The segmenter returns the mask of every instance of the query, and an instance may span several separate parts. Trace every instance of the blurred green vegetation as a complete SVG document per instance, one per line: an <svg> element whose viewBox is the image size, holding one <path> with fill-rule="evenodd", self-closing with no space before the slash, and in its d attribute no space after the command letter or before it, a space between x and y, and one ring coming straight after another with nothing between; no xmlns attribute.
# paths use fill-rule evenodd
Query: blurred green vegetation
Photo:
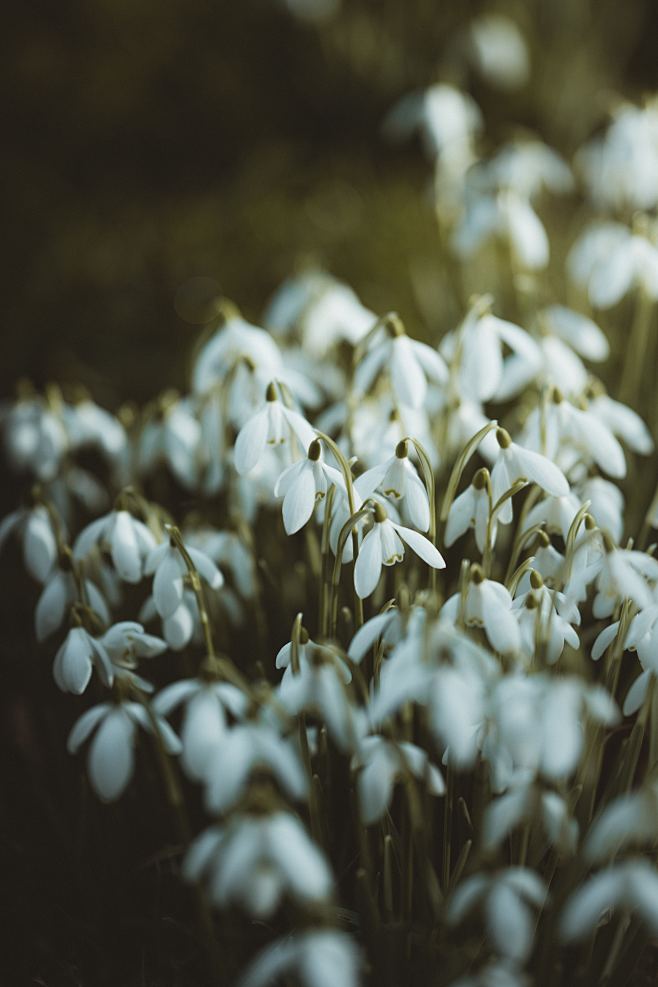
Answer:
<svg viewBox="0 0 658 987"><path fill-rule="evenodd" d="M1 371L3 395L11 393L16 378L84 380L100 401L145 400L159 387L185 384L186 362L195 331L175 314L176 291L192 276L211 277L256 321L271 290L301 261L313 259L351 283L373 309L399 309L411 325L425 317L419 308L419 281L430 286L443 328L458 316L441 281L441 261L425 189L431 173L417 146L391 147L380 138L380 123L387 109L402 93L442 77L468 85L485 110L489 142L510 134L510 122L535 129L568 152L600 121L613 89L635 93L657 84L652 38L658 19L652 0L619 5L608 0L532 0L495 6L517 18L531 46L534 69L530 86L521 93L500 95L464 73L458 37L471 16L493 6L477 0L452 5L426 0L346 0L333 18L317 24L297 22L279 0L170 0L164 5L151 0L37 0L5 11L2 81L11 98L5 118L4 181L8 235L3 246L5 344Z"/></svg>

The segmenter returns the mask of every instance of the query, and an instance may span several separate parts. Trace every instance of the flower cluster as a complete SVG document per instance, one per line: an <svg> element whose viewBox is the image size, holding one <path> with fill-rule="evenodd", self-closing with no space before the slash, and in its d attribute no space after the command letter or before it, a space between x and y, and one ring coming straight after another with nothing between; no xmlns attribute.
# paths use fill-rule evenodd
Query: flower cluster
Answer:
<svg viewBox="0 0 658 987"><path fill-rule="evenodd" d="M228 303L194 358L188 394L164 392L139 414L114 416L79 394L22 392L1 416L7 458L25 486L25 500L0 524L0 546L17 543L35 592L35 629L59 690L93 700L70 730L69 751L86 748L89 781L101 801L119 800L138 770L137 745L151 745L173 805L182 812L198 786L208 820L184 852L182 876L205 887L211 903L246 923L287 922L291 932L262 951L244 974L243 987L257 987L290 972L309 987L387 982L388 933L401 938L400 954L441 973L432 983L523 985L562 967L561 950L582 948L581 960L606 984L635 942L658 933L658 788L658 562L649 538L658 525L658 496L645 486L657 420L644 373L655 350L654 304L658 296L658 127L655 103L619 109L606 133L576 154L575 167L536 137L511 142L480 158L484 119L470 95L442 82L394 106L384 130L400 138L419 128L434 162L436 212L451 263L477 273L480 256L494 246L503 265L499 292L475 294L439 338L420 325L413 335L397 313L374 313L345 284L315 269L285 280L255 326ZM529 56L517 28L502 17L493 27L476 21L466 41L473 64L502 89L523 83ZM569 249L565 280L543 278L554 253L543 207L547 196L578 197L609 213L583 225ZM609 356L610 309L622 324L627 295L635 312L619 381L600 366ZM157 658L170 651L177 674L164 681ZM180 517L181 491L195 511Z"/></svg>

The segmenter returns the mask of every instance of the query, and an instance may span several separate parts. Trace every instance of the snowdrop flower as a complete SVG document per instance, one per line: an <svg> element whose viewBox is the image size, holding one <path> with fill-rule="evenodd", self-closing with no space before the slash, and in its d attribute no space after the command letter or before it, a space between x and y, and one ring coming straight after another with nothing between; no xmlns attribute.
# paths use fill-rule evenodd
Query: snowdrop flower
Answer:
<svg viewBox="0 0 658 987"><path fill-rule="evenodd" d="M305 711L318 715L326 724L331 737L340 749L346 750L354 747L358 729L349 694L346 689L347 676L344 663L339 663L329 649L310 646L310 641L305 646L298 673L294 673L290 665L281 683L278 694L283 706L291 715L296 716Z"/></svg>
<svg viewBox="0 0 658 987"><path fill-rule="evenodd" d="M645 702L652 682L658 674L658 603L654 603L637 613L631 622L624 645L628 649L636 651L643 671L630 687L624 702L623 711L625 715L630 715L638 711ZM598 658L609 645L616 636L619 625L618 620L599 635L594 646L592 656Z"/></svg>
<svg viewBox="0 0 658 987"><path fill-rule="evenodd" d="M268 815L250 814L235 816L225 825L206 830L192 845L185 859L183 873L188 880L197 880L207 875L212 901L221 908L238 903L250 914L261 919L269 916L275 911L284 895L288 895L302 904L324 900L332 893L333 880L325 859L309 838L299 821L290 812L276 811Z"/></svg>
<svg viewBox="0 0 658 987"><path fill-rule="evenodd" d="M418 409L424 404L427 391L427 380L442 384L448 380L448 370L438 352L426 344L410 338L406 333L399 319L391 316L373 338L367 351L357 366L354 375L354 393L357 400L367 393L380 373L385 370L389 377L391 388L395 399L403 405Z"/></svg>
<svg viewBox="0 0 658 987"><path fill-rule="evenodd" d="M326 644L318 644L309 637L306 629L302 627L298 644L298 653L300 669L306 666L310 667L314 660L318 660L318 653L328 662L335 664L343 681L347 684L351 683L352 676L349 666L343 659L338 649ZM295 674L292 667L292 643L288 642L280 648L275 660L275 668L284 670L281 687Z"/></svg>
<svg viewBox="0 0 658 987"><path fill-rule="evenodd" d="M658 933L658 874L646 859L638 858L628 860L600 871L572 894L562 912L560 919L560 933L563 940L568 941L580 939L596 930L604 912L620 908L639 915L654 936Z"/></svg>
<svg viewBox="0 0 658 987"><path fill-rule="evenodd" d="M33 578L42 583L46 581L53 568L58 556L57 542L51 519L45 507L38 505L31 508L21 508L7 515L0 524L0 551L11 533L16 533L22 541L23 559L27 570Z"/></svg>
<svg viewBox="0 0 658 987"><path fill-rule="evenodd" d="M127 436L124 427L114 415L99 406L87 396L73 404L65 406L63 416L71 445L75 449L91 445L96 446L110 462L120 466L127 452Z"/></svg>
<svg viewBox="0 0 658 987"><path fill-rule="evenodd" d="M443 795L445 791L445 782L439 769L429 761L427 753L416 745L406 742L395 743L379 736L367 736L360 741L357 752L352 759L352 768L359 771L357 782L359 797L359 811L362 823L368 827L382 818L390 805L396 780L411 774L418 782L427 783L427 791L432 795Z"/></svg>
<svg viewBox="0 0 658 987"><path fill-rule="evenodd" d="M528 200L511 189L494 194L468 186L463 215L452 237L451 244L459 259L466 260L474 255L488 241L495 238L509 245L515 264L520 268L530 271L542 269L549 263L549 241L544 225Z"/></svg>
<svg viewBox="0 0 658 987"><path fill-rule="evenodd" d="M253 597L256 591L256 573L253 555L238 533L231 531L219 531L209 526L199 528L187 529L183 532L185 542L202 551L218 566L228 570L238 591L242 597L249 599Z"/></svg>
<svg viewBox="0 0 658 987"><path fill-rule="evenodd" d="M487 739L487 755L492 762L498 785L505 787L512 782L516 771L538 774L555 781L567 779L576 768L583 749L584 739L583 723L587 720L606 725L616 723L619 717L616 704L602 687L588 685L581 679L574 677L557 678L544 674L528 676L518 673L502 678L496 685L490 708L490 733Z"/></svg>
<svg viewBox="0 0 658 987"><path fill-rule="evenodd" d="M153 585L153 598L158 614L164 619L172 617L184 601L184 580L189 574L185 559L176 543L169 539L153 549L146 559L145 574L154 576ZM212 560L199 550L187 545L182 545L201 578L213 589L217 589L223 585L223 576Z"/></svg>
<svg viewBox="0 0 658 987"><path fill-rule="evenodd" d="M95 666L105 686L111 686L114 676L114 671L111 659L103 642L90 634L81 626L74 626L69 631L64 641L58 650L54 659L53 672L55 682L62 691L81 695L86 689Z"/></svg>
<svg viewBox="0 0 658 987"><path fill-rule="evenodd" d="M535 409L527 419L524 432L524 441L537 450L543 445L543 452L550 458L556 459L561 457L561 462L593 461L601 470L618 479L626 476L626 462L623 449L611 430L588 407L576 407L564 398L560 390L555 388L551 400L542 411ZM576 453L570 455L569 449Z"/></svg>
<svg viewBox="0 0 658 987"><path fill-rule="evenodd" d="M476 544L481 554L485 551L489 526L489 518L492 505L489 472L484 468L477 471L471 484L452 502L449 512L445 532L445 543L448 548L469 529L474 528ZM496 524L495 519L490 530L490 543L494 545L496 536Z"/></svg>
<svg viewBox="0 0 658 987"><path fill-rule="evenodd" d="M571 170L563 158L554 150L538 139L524 139L509 142L502 147L490 161L476 167L471 178L485 186L501 189L512 189L531 202L543 191L562 194L572 191L574 183Z"/></svg>
<svg viewBox="0 0 658 987"><path fill-rule="evenodd" d="M417 130L421 132L428 152L433 157L463 158L467 162L472 159L472 141L482 128L482 119L480 110L470 96L447 84L436 84L421 92L414 92L402 98L389 113L384 123L384 131L388 137L404 140Z"/></svg>
<svg viewBox="0 0 658 987"><path fill-rule="evenodd" d="M154 536L145 524L137 520L126 509L116 509L88 525L77 538L73 549L74 559L84 560L95 547L109 550L114 567L119 577L126 582L135 583L140 581L145 571L144 564L147 556L155 549L156 543Z"/></svg>
<svg viewBox="0 0 658 987"><path fill-rule="evenodd" d="M246 722L238 724L223 734L206 760L204 772L206 785L206 805L210 812L222 813L234 806L244 792L251 773L257 769L267 771L291 799L299 801L306 798L308 791L308 782L296 748L291 741L281 736L277 730L263 722Z"/></svg>
<svg viewBox="0 0 658 987"><path fill-rule="evenodd" d="M521 962L529 956L533 944L535 920L532 908L541 909L547 900L547 889L543 881L533 871L523 867L510 867L493 875L477 874L461 883L453 894L448 906L447 917L449 924L456 925L477 905L484 907L487 932L496 951L503 956Z"/></svg>
<svg viewBox="0 0 658 987"><path fill-rule="evenodd" d="M608 538L604 538L605 552L601 555L599 574L597 580L597 594L594 600L593 609L594 616L598 619L612 615L618 603L629 598L640 608L650 607L653 602L652 592L646 580L655 583L658 579L658 560L643 552L616 548Z"/></svg>
<svg viewBox="0 0 658 987"><path fill-rule="evenodd" d="M544 330L557 337L582 357L593 362L600 362L608 359L610 348L607 338L597 324L588 317L565 306L553 304L542 309L538 315L540 323Z"/></svg>
<svg viewBox="0 0 658 987"><path fill-rule="evenodd" d="M577 497L584 503L589 502L588 512L601 530L608 531L615 541L619 542L622 537L624 526L624 497L618 487L613 483L601 477L591 477L576 486Z"/></svg>
<svg viewBox="0 0 658 987"><path fill-rule="evenodd" d="M572 624L580 624L580 613L576 604L562 593L545 587L540 573L533 570L529 574L530 590L516 597L513 603L513 608L517 613L521 634L521 649L530 663L536 654L538 645L543 641L546 647L545 659L549 665L555 664L561 655L566 642L571 648L578 649L580 642Z"/></svg>
<svg viewBox="0 0 658 987"><path fill-rule="evenodd" d="M373 467L357 478L353 485L363 502L371 496L379 488L386 496L402 502L407 516L414 528L424 532L428 530L430 522L430 511L427 491L408 455L408 440L404 439L397 444L394 455L378 466Z"/></svg>
<svg viewBox="0 0 658 987"><path fill-rule="evenodd" d="M589 409L611 432L625 443L633 451L642 455L649 455L654 449L653 439L646 425L639 415L623 403L614 400L604 393L598 393L590 400Z"/></svg>
<svg viewBox="0 0 658 987"><path fill-rule="evenodd" d="M610 802L599 817L593 824L587 836L584 849L586 859L591 863L597 863L613 857L623 848L642 845L652 848L658 841L658 829L655 824L658 813L658 787L654 782L640 791L623 794Z"/></svg>
<svg viewBox="0 0 658 987"><path fill-rule="evenodd" d="M198 605L196 597L192 590L184 587L181 602L169 616L161 618L162 634L169 647L175 651L181 651L191 640L198 641L202 640L202 630L198 614ZM159 616L154 598L151 594L145 601L139 613L139 620L147 623Z"/></svg>
<svg viewBox="0 0 658 987"><path fill-rule="evenodd" d="M199 486L202 466L201 453L202 428L198 415L198 403L191 398L180 399L167 393L162 399L156 416L145 424L139 436L138 449L138 463L140 471L144 474L151 473L160 462L164 462L178 482L186 489L193 490Z"/></svg>
<svg viewBox="0 0 658 987"><path fill-rule="evenodd" d="M265 403L243 426L237 437L234 452L234 464L239 474L244 475L250 472L258 463L268 445L278 445L296 438L305 451L315 438L315 432L305 419L297 412L289 408L278 399L275 385L270 383L267 388Z"/></svg>
<svg viewBox="0 0 658 987"><path fill-rule="evenodd" d="M192 382L193 390L200 394L206 394L218 385L225 385L229 420L235 425L240 425L251 414L254 404L269 382L276 379L285 383L296 397L304 403L312 405L318 398L317 391L304 376L286 367L276 342L268 332L247 322L238 315L232 315L225 323L208 341L198 355L193 369Z"/></svg>
<svg viewBox="0 0 658 987"><path fill-rule="evenodd" d="M258 955L238 982L238 987L267 987L283 974L293 970L303 987L334 987L337 983L344 987L359 987L358 973L361 962L359 951L353 940L346 933L329 929L319 929L296 933L288 938L275 942Z"/></svg>
<svg viewBox="0 0 658 987"><path fill-rule="evenodd" d="M583 175L591 197L598 206L620 210L624 208L644 210L652 209L658 202L658 117L655 98L640 108L625 102L614 110L611 124L605 134L590 141L580 149L576 157L577 167Z"/></svg>
<svg viewBox="0 0 658 987"><path fill-rule="evenodd" d="M486 81L495 87L505 90L517 89L525 84L530 72L530 59L527 44L518 26L512 19L498 13L486 13L472 20L469 30L470 54L477 68Z"/></svg>
<svg viewBox="0 0 658 987"><path fill-rule="evenodd" d="M35 610L35 629L37 640L42 642L60 627L69 609L78 599L78 587L72 572L56 570L46 579ZM106 601L95 584L90 579L84 579L85 595L90 607L105 625L110 623L110 614Z"/></svg>
<svg viewBox="0 0 658 987"><path fill-rule="evenodd" d="M325 356L332 347L344 340L354 346L376 323L376 315L362 305L354 291L347 285L321 271L310 271L284 281L269 303L264 319L265 324L282 335L287 335L297 326L305 351L317 358Z"/></svg>
<svg viewBox="0 0 658 987"><path fill-rule="evenodd" d="M248 700L244 693L230 683L209 681L197 679L186 679L175 682L161 690L153 701L153 710L162 717L169 716L174 709L182 703L185 707L181 729L182 763L189 776L196 780L202 780L205 776L207 761L228 728L227 712L237 720L242 719L247 711Z"/></svg>
<svg viewBox="0 0 658 987"><path fill-rule="evenodd" d="M101 636L101 641L112 661L116 665L122 665L126 667L136 667L140 658L150 658L162 654L167 648L167 642L145 632L142 625L133 621L122 621L113 625Z"/></svg>
<svg viewBox="0 0 658 987"><path fill-rule="evenodd" d="M518 622L512 608L513 602L508 590L501 583L485 578L480 566L472 565L463 612L463 618L466 626L482 627L492 647L501 654L514 654L518 652L521 644L521 636ZM441 612L443 617L457 624L461 603L460 594L454 594L444 605Z"/></svg>
<svg viewBox="0 0 658 987"><path fill-rule="evenodd" d="M433 544L421 534L390 520L384 508L376 502L374 512L374 525L363 539L354 569L354 584L358 596L363 599L371 595L377 586L380 577L382 565L390 566L403 560L405 550L403 542L407 544L422 560L435 569L445 568L445 561Z"/></svg>
<svg viewBox="0 0 658 987"><path fill-rule="evenodd" d="M620 224L607 223L591 227L576 242L569 255L567 262L570 275L574 281L586 288L591 302L595 306L604 309L613 307L636 286L653 300L658 299L658 248L641 232L632 232Z"/></svg>
<svg viewBox="0 0 658 987"><path fill-rule="evenodd" d="M561 497L569 494L569 485L562 471L545 456L527 449L513 442L505 429L497 428L496 434L499 450L491 475L492 495L494 504L518 481L522 479L527 482L534 483L553 496ZM508 499L499 510L497 516L501 524L509 524L513 520L512 499Z"/></svg>
<svg viewBox="0 0 658 987"><path fill-rule="evenodd" d="M64 424L59 416L40 398L35 398L19 400L9 411L4 421L4 438L8 457L14 469L18 471L29 470L40 480L49 481L56 477L64 455L68 447L68 437Z"/></svg>
<svg viewBox="0 0 658 987"><path fill-rule="evenodd" d="M290 535L300 530L310 519L317 503L325 497L331 485L336 486L343 496L347 497L345 482L340 471L324 462L320 441L314 438L308 448L307 457L287 468L278 479L274 489L275 496L279 497L283 496L283 520L286 533Z"/></svg>
<svg viewBox="0 0 658 987"><path fill-rule="evenodd" d="M576 848L579 828L576 820L571 818L567 803L557 793L550 791L543 791L533 783L522 783L509 789L506 793L489 803L485 811L482 830L482 844L485 852L492 852L524 822L539 822L550 843L562 852L573 853Z"/></svg>
<svg viewBox="0 0 658 987"><path fill-rule="evenodd" d="M123 793L134 772L134 748L138 726L152 734L156 728L166 753L174 755L180 752L180 742L166 722L155 715L155 726L144 706L134 702L123 702L117 704L103 703L93 707L80 717L71 731L67 744L70 753L76 753L95 730L95 735L89 749L88 766L90 781L99 798L107 802L114 801Z"/></svg>
<svg viewBox="0 0 658 987"><path fill-rule="evenodd" d="M459 367L460 395L471 395L476 401L506 400L518 392L526 380L535 376L541 366L541 353L536 343L521 327L493 315L490 310L491 298L486 296L474 302L458 330L443 339L440 350L449 363L456 359ZM504 360L503 353L504 345L511 350L513 356ZM521 386L516 386L515 376L522 377ZM519 371L518 364L524 369Z"/></svg>

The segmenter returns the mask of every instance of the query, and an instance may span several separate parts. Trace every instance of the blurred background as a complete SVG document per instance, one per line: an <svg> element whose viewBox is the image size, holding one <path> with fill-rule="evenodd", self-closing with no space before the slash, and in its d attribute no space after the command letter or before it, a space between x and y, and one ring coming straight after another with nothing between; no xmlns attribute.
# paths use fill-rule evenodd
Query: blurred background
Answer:
<svg viewBox="0 0 658 987"><path fill-rule="evenodd" d="M414 282L434 280L440 306L440 260L428 194L431 168L416 144L390 145L380 135L386 110L404 93L438 80L456 82L471 90L487 119L487 139L495 144L519 127L531 128L566 154L602 124L614 93L636 96L657 85L655 50L658 8L651 0L633 0L620 9L617 0L529 0L497 4L476 0L447 4L427 0L170 0L165 4L150 0L34 0L10 6L3 14L2 88L9 98L3 128L3 189L6 219L0 268L4 282L2 395L11 395L16 378L84 380L101 404L150 397L158 387L185 384L186 363L198 315L193 278L210 278L255 321L274 287L301 263L315 261L350 283L373 310L398 309L412 324L418 313ZM472 72L463 59L464 33L475 16L493 11L508 14L519 26L530 49L531 77L520 90L500 91Z"/></svg>
<svg viewBox="0 0 658 987"><path fill-rule="evenodd" d="M4 310L0 392L6 399L20 377L86 384L100 403L114 409L124 400L146 401L166 386L185 388L189 355L213 293L224 292L255 322L279 282L303 264L316 263L352 285L371 310L398 309L415 335L431 335L428 311L440 330L458 320L440 250L430 199L431 167L417 142L391 146L381 135L382 120L399 96L437 81L455 82L470 91L484 111L489 149L526 127L567 155L601 126L616 95L635 98L658 87L655 47L658 7L653 1L575 0L440 3L435 0L125 0L33 0L4 10L0 75L5 99L1 185L6 219L1 262ZM32 635L33 586L17 575L15 593L2 595L3 667L10 669L3 711L6 792L0 804L3 959L14 983L72 987L200 984L199 947L189 934L189 902L167 855L151 858L152 847L168 843L170 820L144 817L143 804L160 805L159 792L129 791L118 809L96 806L64 744L79 709L74 697L53 696L48 675L36 665ZM522 31L530 53L530 77L520 89L500 89L475 72L465 55L466 33L474 18L494 11L509 15ZM144 785L158 785L147 765Z"/></svg>

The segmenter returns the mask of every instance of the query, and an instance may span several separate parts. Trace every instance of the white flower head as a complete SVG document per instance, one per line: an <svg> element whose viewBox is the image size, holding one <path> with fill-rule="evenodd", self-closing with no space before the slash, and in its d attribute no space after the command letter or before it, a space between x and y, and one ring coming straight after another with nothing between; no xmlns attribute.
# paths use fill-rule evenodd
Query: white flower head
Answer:
<svg viewBox="0 0 658 987"><path fill-rule="evenodd" d="M394 455L381 464L373 467L357 478L354 485L356 491L364 502L370 496L379 488L387 497L391 497L400 503L411 525L419 531L427 532L430 522L430 509L427 491L408 455L408 440L404 439L397 444Z"/></svg>
<svg viewBox="0 0 658 987"><path fill-rule="evenodd" d="M155 537L144 523L136 519L126 509L116 509L103 517L92 522L79 534L74 546L74 557L79 560L85 559L95 547L108 550L118 576L127 583L138 583L144 575L146 558L156 545Z"/></svg>
<svg viewBox="0 0 658 987"><path fill-rule="evenodd" d="M374 524L364 538L359 551L354 571L354 583L357 594L362 599L372 595L379 581L382 565L390 566L404 559L405 543L425 562L433 568L438 569L445 568L445 561L434 545L420 533L396 523L388 517L385 510L380 504L376 502L374 513Z"/></svg>
<svg viewBox="0 0 658 987"><path fill-rule="evenodd" d="M114 671L111 659L102 640L93 636L81 626L74 626L69 631L64 641L58 650L54 659L53 672L56 683L61 690L79 695L85 692L95 666L105 686L111 686L114 676Z"/></svg>
<svg viewBox="0 0 658 987"><path fill-rule="evenodd" d="M89 749L88 766L90 780L98 798L108 802L116 800L124 791L132 776L135 764L134 750L137 728L141 728L150 733L157 731L166 752L177 755L180 751L180 742L166 722L156 715L152 719L144 706L134 702L124 702L119 704L103 703L93 707L80 717L71 731L67 744L70 753L75 753L95 730L95 735Z"/></svg>
<svg viewBox="0 0 658 987"><path fill-rule="evenodd" d="M279 497L283 496L283 516L284 526L287 534L293 534L300 530L312 517L316 504L325 497L330 486L335 486L343 496L347 496L345 482L340 471L326 463L323 458L321 445L319 439L313 439L308 448L307 456L286 469L277 480L274 490L275 496Z"/></svg>
<svg viewBox="0 0 658 987"><path fill-rule="evenodd" d="M275 446L297 440L305 452L315 437L315 432L301 414L285 405L277 396L276 386L271 383L267 385L266 400L259 410L248 419L241 429L236 440L234 452L234 463L239 475L245 475L254 469L263 455L268 444Z"/></svg>
<svg viewBox="0 0 658 987"><path fill-rule="evenodd" d="M158 614L164 619L172 617L184 601L185 580L189 573L186 561L176 542L169 539L153 549L146 560L145 571L146 575L154 575L153 586L153 598ZM223 585L223 576L212 560L204 553L190 546L182 545L184 551L202 579L213 589L217 589Z"/></svg>
<svg viewBox="0 0 658 987"><path fill-rule="evenodd" d="M398 317L389 316L384 325L373 337L370 346L356 368L354 376L354 394L360 398L368 392L380 374L386 370L394 397L402 405L416 409L424 406L428 384L428 379L436 384L444 384L448 377L448 371L442 358L436 350L426 344L410 338L406 333Z"/></svg>
<svg viewBox="0 0 658 987"><path fill-rule="evenodd" d="M15 532L21 539L24 564L31 576L43 584L52 572L58 556L57 540L51 517L45 507L39 504L30 508L21 508L6 516L0 523L0 550L11 533Z"/></svg>
<svg viewBox="0 0 658 987"><path fill-rule="evenodd" d="M248 913L263 919L274 912L285 894L303 904L329 898L333 887L333 880L325 859L309 838L297 818L288 812L275 811L269 814L246 814L235 816L224 826L207 830L192 844L184 863L184 874L191 881L208 874L211 898L219 907L226 907L234 903L241 905Z"/></svg>

